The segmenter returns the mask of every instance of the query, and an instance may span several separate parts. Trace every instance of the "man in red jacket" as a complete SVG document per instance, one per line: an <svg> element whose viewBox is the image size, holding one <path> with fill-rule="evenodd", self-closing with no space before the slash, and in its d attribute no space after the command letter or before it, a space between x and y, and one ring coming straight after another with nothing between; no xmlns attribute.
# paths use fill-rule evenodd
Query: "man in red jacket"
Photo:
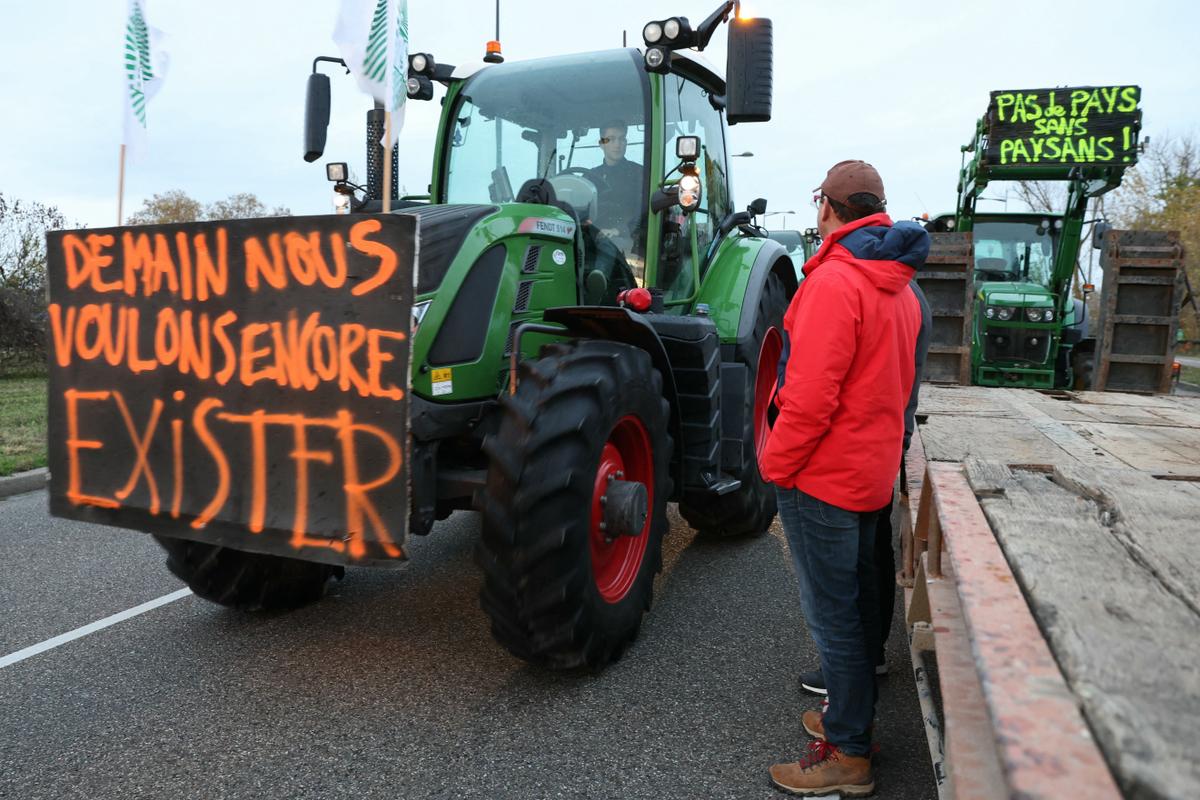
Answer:
<svg viewBox="0 0 1200 800"><path fill-rule="evenodd" d="M901 459L905 412L914 379L914 351L922 322L921 309L908 285L929 251L928 234L916 223L893 223L885 212L886 200L882 180L874 168L862 161L843 161L831 168L817 195L818 228L824 243L803 268L805 276L785 316L785 362L776 399L779 411L759 466L764 477L777 486L779 512L794 560L804 613L817 648L828 693L828 711L805 711L802 724L815 740L802 761L772 766L770 775L778 787L801 794L867 794L875 790L870 753L876 689L872 645L878 638L879 617L873 553L877 511L889 502Z"/></svg>

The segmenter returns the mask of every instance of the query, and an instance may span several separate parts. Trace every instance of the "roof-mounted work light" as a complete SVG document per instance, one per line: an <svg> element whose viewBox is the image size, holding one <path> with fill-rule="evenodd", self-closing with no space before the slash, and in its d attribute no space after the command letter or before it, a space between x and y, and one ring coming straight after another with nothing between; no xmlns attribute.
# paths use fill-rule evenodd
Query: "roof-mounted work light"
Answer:
<svg viewBox="0 0 1200 800"><path fill-rule="evenodd" d="M643 39L646 45L645 60L647 69L652 72L664 73L670 71L671 51L694 47L702 51L708 43L717 27L728 18L736 3L732 0L727 0L711 15L702 22L698 29L693 29L687 17L675 16L662 20L655 20L646 24L643 29Z"/></svg>
<svg viewBox="0 0 1200 800"><path fill-rule="evenodd" d="M436 63L434 58L431 54L425 53L416 53L409 56L409 75L422 75L428 77L432 77L436 68Z"/></svg>
<svg viewBox="0 0 1200 800"><path fill-rule="evenodd" d="M417 75L408 77L406 84L406 91L409 99L418 100L431 100L434 95L432 80L424 75Z"/></svg>
<svg viewBox="0 0 1200 800"><path fill-rule="evenodd" d="M669 72L671 63L671 51L663 47L651 47L646 49L644 58L646 67L648 71L656 73L665 73Z"/></svg>

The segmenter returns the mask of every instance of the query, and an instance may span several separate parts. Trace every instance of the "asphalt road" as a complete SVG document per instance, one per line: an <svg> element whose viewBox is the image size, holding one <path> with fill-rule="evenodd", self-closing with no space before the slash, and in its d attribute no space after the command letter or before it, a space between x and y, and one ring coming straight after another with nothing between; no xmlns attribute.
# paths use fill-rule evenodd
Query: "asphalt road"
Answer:
<svg viewBox="0 0 1200 800"><path fill-rule="evenodd" d="M0 798L522 798L772 798L766 766L799 756L808 740L800 727L800 712L816 704L797 690L796 675L817 660L803 625L781 529L750 542L698 543L677 516L667 542L666 565L639 639L621 662L600 674L550 674L515 660L493 642L477 602L480 580L471 557L479 518L462 512L412 544L412 562L401 571L352 570L322 603L286 615L245 615L188 596L0 670ZM48 518L45 491L0 500L0 657L177 590L156 544L143 534ZM890 641L892 674L883 681L877 724L879 798L931 798L936 796L902 629L897 623Z"/></svg>

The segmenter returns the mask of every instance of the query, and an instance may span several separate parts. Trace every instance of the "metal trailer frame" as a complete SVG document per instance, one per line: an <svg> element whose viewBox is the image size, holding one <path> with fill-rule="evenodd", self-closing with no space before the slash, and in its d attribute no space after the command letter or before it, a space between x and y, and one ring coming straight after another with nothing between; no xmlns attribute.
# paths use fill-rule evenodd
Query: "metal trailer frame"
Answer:
<svg viewBox="0 0 1200 800"><path fill-rule="evenodd" d="M901 490L902 568L898 578L905 587L906 618L910 632L910 648L940 798L1121 798L1120 791L1041 632L960 464L927 461L918 431L905 458L905 478ZM921 654L935 652L944 719L937 719Z"/></svg>
<svg viewBox="0 0 1200 800"><path fill-rule="evenodd" d="M967 233L937 233L931 235L931 249L923 268L917 272L915 278L930 305L933 329L924 372L925 380L938 383L971 385L971 359L974 300L974 282L973 235Z"/></svg>
<svg viewBox="0 0 1200 800"><path fill-rule="evenodd" d="M1184 255L1177 231L1110 230L1105 236L1101 262L1103 273L1103 298L1099 314L1094 389L1098 391L1117 391L1167 394L1170 390L1180 309L1184 302Z"/></svg>

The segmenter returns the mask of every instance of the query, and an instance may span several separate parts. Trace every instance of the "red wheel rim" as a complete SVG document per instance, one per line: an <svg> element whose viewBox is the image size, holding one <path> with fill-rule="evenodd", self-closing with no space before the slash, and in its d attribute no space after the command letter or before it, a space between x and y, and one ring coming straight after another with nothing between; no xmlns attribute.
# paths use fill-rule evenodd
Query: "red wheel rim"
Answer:
<svg viewBox="0 0 1200 800"><path fill-rule="evenodd" d="M769 436L768 413L771 399L774 395L778 379L778 367L783 345L782 335L777 328L771 327L766 331L760 349L756 376L754 402L754 431L755 451L760 463Z"/></svg>
<svg viewBox="0 0 1200 800"><path fill-rule="evenodd" d="M629 593L639 572L646 551L654 510L654 467L651 440L642 422L634 416L625 416L618 421L610 433L602 451L595 479L591 510L590 545L593 578L599 594L607 603L618 603ZM600 526L603 519L602 497L606 492L610 477L616 480L619 471L621 480L641 482L646 486L649 514L638 536L619 536L609 541Z"/></svg>

